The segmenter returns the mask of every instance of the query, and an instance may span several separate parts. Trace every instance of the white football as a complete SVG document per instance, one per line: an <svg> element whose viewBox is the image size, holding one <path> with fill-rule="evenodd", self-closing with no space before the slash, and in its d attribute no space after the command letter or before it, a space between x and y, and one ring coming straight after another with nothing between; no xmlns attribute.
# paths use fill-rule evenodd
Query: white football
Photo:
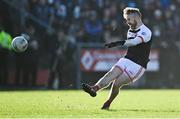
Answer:
<svg viewBox="0 0 180 119"><path fill-rule="evenodd" d="M23 52L27 49L28 45L28 41L22 36L18 36L14 38L13 37L12 43L12 47L15 52Z"/></svg>

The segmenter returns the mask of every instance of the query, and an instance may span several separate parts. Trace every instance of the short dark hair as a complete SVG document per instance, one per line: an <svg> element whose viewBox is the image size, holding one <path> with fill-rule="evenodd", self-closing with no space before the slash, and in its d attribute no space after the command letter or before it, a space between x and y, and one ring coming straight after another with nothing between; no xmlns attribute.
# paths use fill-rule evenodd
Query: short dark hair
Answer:
<svg viewBox="0 0 180 119"><path fill-rule="evenodd" d="M141 13L138 8L126 7L123 11L123 17L126 18L127 16L128 15L133 14L138 15L141 19Z"/></svg>

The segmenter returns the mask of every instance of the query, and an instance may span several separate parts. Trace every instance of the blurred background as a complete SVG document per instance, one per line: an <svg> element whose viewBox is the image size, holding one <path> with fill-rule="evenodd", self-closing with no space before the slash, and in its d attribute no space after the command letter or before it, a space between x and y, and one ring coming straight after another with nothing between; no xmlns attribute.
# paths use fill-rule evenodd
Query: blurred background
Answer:
<svg viewBox="0 0 180 119"><path fill-rule="evenodd" d="M126 53L126 48L122 47L107 49L103 47L104 43L113 41L126 39L126 35L128 28L124 21L122 14L122 10L126 7L138 7L142 13L142 17L144 24L148 26L153 32L153 44L150 56L150 60L147 71L142 78L133 84L124 88L180 88L180 4L180 0L96 0L15 0L0 0L0 89L4 90L11 89L15 90L20 89L80 89L80 82L88 82L89 84L93 84L110 69L115 62ZM17 53L12 50L10 44L13 37L27 33L30 37L28 49L22 53Z"/></svg>

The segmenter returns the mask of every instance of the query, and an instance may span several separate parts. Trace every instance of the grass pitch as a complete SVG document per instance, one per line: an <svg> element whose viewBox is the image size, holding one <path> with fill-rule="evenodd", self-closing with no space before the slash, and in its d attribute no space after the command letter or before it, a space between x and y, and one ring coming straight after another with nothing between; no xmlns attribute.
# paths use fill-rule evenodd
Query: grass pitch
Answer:
<svg viewBox="0 0 180 119"><path fill-rule="evenodd" d="M122 90L111 106L111 108L109 111L100 109L103 103L107 98L108 94L108 90L102 91L98 93L97 97L93 98L87 94L80 90L77 91L73 90L62 90L58 91L0 91L0 118L155 118L153 117L160 118L180 118L180 90Z"/></svg>

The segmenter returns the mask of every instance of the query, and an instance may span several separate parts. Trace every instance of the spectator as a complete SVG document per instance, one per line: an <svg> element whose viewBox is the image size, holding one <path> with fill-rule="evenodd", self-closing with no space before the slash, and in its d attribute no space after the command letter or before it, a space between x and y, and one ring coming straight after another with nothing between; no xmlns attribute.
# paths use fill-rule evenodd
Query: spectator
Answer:
<svg viewBox="0 0 180 119"><path fill-rule="evenodd" d="M51 61L50 72L48 82L48 88L51 89L55 89L62 88L63 84L63 81L62 76L65 65L66 56L65 58L65 52L67 49L67 42L65 33L61 30L58 30L57 34L56 39L53 39L57 41L55 41L56 46L52 47L54 49L51 49L51 53L53 53L52 56ZM53 43L52 45L54 45Z"/></svg>
<svg viewBox="0 0 180 119"><path fill-rule="evenodd" d="M27 35L29 36L28 47L28 49L24 52L20 53L16 53L16 78L15 82L16 86L23 86L21 87L28 86L36 86L37 75L38 67L38 59L39 53L38 55L39 46L36 34L36 30L34 26L32 24L28 24L26 29L25 30L25 34L21 34L25 36Z"/></svg>
<svg viewBox="0 0 180 119"><path fill-rule="evenodd" d="M24 61L25 59L25 64L26 68L24 69L24 73L23 84L26 86L27 85L35 87L36 85L37 76L38 68L38 62L39 56L38 52L39 50L39 46L38 39L36 35L36 30L33 24L28 24L27 27L26 32L29 36L30 37L28 48L25 52L26 53L25 57Z"/></svg>
<svg viewBox="0 0 180 119"><path fill-rule="evenodd" d="M0 26L0 86L6 86L8 81L8 74L9 76L8 69L8 60L9 52L11 49L11 44L12 38L10 34L4 31L1 25Z"/></svg>
<svg viewBox="0 0 180 119"><path fill-rule="evenodd" d="M102 26L102 22L97 18L97 14L96 12L92 12L90 16L89 16L90 18L85 21L84 26L85 31L87 39L87 42L100 42L104 41L102 39L102 33L103 31Z"/></svg>
<svg viewBox="0 0 180 119"><path fill-rule="evenodd" d="M39 37L40 41L39 45L41 54L46 56L49 45L53 40L47 38L48 34L43 31L49 30L49 26L55 28L60 27L65 34L71 34L71 37L75 38L75 44L81 42L87 43L106 42L119 39L126 39L126 28L122 20L121 16L119 12L123 9L128 6L136 6L140 8L142 12L145 25L148 25L153 32L154 41L153 44L161 53L162 57L171 56L173 51L174 56L180 56L176 50L180 50L178 44L180 36L179 32L180 30L180 8L177 6L180 6L180 0L159 0L161 1L153 0L134 1L132 0L70 0L32 0L30 1L26 0L21 3L15 0L15 3L18 8L24 8L34 16L34 20L38 25L34 26L38 32ZM20 16L22 16L21 11L15 10L12 7L7 10L11 11L9 15L3 14L0 15L6 19L5 21L8 21L8 19L12 19L12 22L8 22L6 27L14 29L21 29L19 25L24 25ZM165 77L178 77L179 73L174 74L173 67L171 74L165 73L168 75ZM164 64L170 65L168 61L163 58L161 62L162 63L161 68L165 68ZM9 8L7 4L1 4L1 12L4 13L5 8ZM21 55L20 60L23 60L23 53L17 55ZM26 13L23 19L28 20L25 18L29 17ZM158 79L164 78L161 74ZM163 54L165 50L170 52ZM57 43L54 41L52 47ZM23 67L23 62L20 61L20 62ZM166 69L162 70L166 73ZM10 26L9 23L14 23ZM43 27L47 25L46 29ZM42 59L42 63L43 61L46 59Z"/></svg>

